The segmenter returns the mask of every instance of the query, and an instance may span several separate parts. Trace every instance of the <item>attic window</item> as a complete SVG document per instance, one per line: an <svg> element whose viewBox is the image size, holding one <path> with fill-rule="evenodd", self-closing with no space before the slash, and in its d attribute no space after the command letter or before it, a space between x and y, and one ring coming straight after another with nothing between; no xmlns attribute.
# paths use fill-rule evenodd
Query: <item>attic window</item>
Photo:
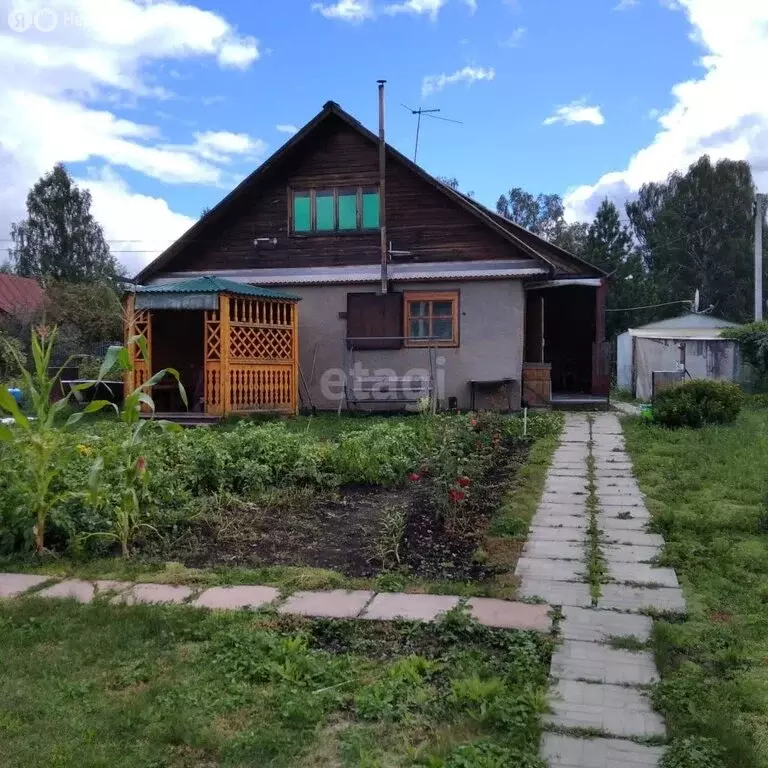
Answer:
<svg viewBox="0 0 768 768"><path fill-rule="evenodd" d="M299 235L346 233L379 230L379 193L377 187L341 187L304 190L291 190L291 217L290 228L292 233Z"/></svg>

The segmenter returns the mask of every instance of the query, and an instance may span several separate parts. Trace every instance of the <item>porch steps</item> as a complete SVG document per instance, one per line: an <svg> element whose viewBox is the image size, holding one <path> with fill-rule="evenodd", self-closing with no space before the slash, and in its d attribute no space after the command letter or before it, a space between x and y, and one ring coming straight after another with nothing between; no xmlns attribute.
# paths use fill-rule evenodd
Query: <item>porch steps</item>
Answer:
<svg viewBox="0 0 768 768"><path fill-rule="evenodd" d="M550 401L551 408L554 410L567 411L606 411L610 410L610 401L607 396L559 394L553 394Z"/></svg>
<svg viewBox="0 0 768 768"><path fill-rule="evenodd" d="M187 412L178 412L172 413L141 414L141 419L152 419L176 423L184 427L211 426L215 426L221 422L222 417L218 415L208 415L203 413Z"/></svg>

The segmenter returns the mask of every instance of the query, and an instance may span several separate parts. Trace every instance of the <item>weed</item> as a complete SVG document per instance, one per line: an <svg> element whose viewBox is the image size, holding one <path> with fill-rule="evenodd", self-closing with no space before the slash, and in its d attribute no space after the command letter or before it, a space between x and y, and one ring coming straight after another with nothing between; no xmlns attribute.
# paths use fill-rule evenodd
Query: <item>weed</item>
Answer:
<svg viewBox="0 0 768 768"><path fill-rule="evenodd" d="M613 636L607 639L608 645L612 648L619 650L624 650L638 652L647 651L649 644L632 635L625 635L623 636Z"/></svg>

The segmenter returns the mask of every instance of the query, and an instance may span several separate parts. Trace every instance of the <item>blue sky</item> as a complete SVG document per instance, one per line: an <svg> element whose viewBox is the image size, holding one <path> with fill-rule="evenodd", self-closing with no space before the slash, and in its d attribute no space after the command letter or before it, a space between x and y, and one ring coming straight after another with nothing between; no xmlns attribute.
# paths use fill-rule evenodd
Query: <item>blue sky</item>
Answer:
<svg viewBox="0 0 768 768"><path fill-rule="evenodd" d="M569 218L588 219L605 195L622 204L646 181L659 180L702 154L751 160L759 184L768 186L768 92L763 81L768 52L768 2L759 0L481 0L0 0L0 170L6 183L0 189L0 247L11 222L23 216L25 191L54 162L64 162L93 195L94 211L119 257L132 269L151 259L287 139L286 126L301 127L332 98L372 129L377 125L376 79L387 78L387 139L405 154L413 153L416 121L400 104L435 108L463 125L424 119L418 162L433 174L458 177L461 187L491 207L509 187L565 195Z"/></svg>
<svg viewBox="0 0 768 768"><path fill-rule="evenodd" d="M671 106L670 86L695 74L696 47L688 38L685 18L654 3L616 12L614 0L534 0L514 6L499 0L480 2L474 15L464 2L448 2L434 22L426 15L386 16L360 24L325 18L304 0L267 0L257 4L223 1L199 5L220 13L243 33L257 35L265 54L245 72L220 71L212 62L189 61L157 66L157 83L178 93L183 98L141 108L163 112L160 124L170 139L185 142L191 127L249 133L265 140L272 151L286 138L274 129L277 124L303 125L332 98L374 130L377 124L376 79L387 78L387 140L410 157L414 147L416 120L400 104L440 109L443 116L464 121L459 125L424 119L419 161L431 173L458 177L464 190L473 190L482 202L492 205L509 186L521 186L533 192L560 192L617 168L639 146L649 142L657 130L650 111ZM600 105L606 124L542 125L557 107L581 99ZM495 70L494 80L451 85L422 98L423 77L456 72L466 66ZM162 193L180 210L191 216L222 197L219 189L171 187ZM136 188L151 194L158 192L156 181L136 179ZM201 108L200 98L222 97L214 106ZM118 111L132 121L137 119L134 109Z"/></svg>

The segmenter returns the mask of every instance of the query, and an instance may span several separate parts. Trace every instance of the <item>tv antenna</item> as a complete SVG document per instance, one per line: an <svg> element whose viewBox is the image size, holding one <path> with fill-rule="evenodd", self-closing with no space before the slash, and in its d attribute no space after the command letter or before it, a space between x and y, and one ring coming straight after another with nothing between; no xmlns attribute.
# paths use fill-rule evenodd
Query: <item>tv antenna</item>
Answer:
<svg viewBox="0 0 768 768"><path fill-rule="evenodd" d="M404 104L401 104L405 109L411 112L411 114L417 116L417 126L414 156L414 162L417 161L420 133L421 120L423 116L456 124L463 124L462 121L455 120L438 116L436 113L440 113L441 109L424 109L421 107L414 109Z"/></svg>

